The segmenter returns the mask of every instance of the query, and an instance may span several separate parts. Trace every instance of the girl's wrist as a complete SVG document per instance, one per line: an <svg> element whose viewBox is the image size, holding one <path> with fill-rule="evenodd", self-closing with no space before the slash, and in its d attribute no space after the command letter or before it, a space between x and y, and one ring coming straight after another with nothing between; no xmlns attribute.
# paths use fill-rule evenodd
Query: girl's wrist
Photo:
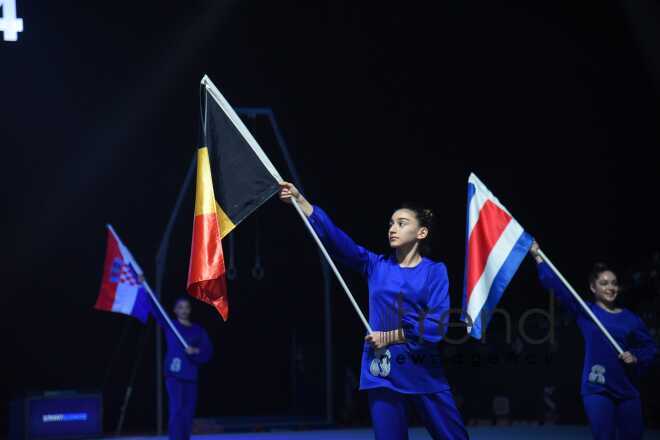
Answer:
<svg viewBox="0 0 660 440"><path fill-rule="evenodd" d="M313 207L305 198L305 197L301 194L297 201L297 202L301 208L304 214L308 217L313 213Z"/></svg>

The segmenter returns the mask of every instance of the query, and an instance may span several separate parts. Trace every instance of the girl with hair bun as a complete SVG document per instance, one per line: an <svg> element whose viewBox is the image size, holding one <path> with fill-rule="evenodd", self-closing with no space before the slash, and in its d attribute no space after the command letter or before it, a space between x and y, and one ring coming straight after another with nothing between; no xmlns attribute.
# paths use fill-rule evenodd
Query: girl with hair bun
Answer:
<svg viewBox="0 0 660 440"><path fill-rule="evenodd" d="M387 235L392 255L378 255L358 245L334 224L323 210L310 204L291 183L283 182L280 191L280 200L289 203L294 198L329 251L341 264L360 273L367 279L369 290L369 324L375 331L365 337L359 389L367 391L376 440L399 440L408 438L408 412L411 406L419 415L433 439L467 439L468 435L456 406L444 372L438 344L446 332L450 308L447 271L445 265L427 258L434 214L430 210L406 204L392 214Z"/></svg>
<svg viewBox="0 0 660 440"><path fill-rule="evenodd" d="M621 439L632 440L641 439L643 434L643 420L639 389L639 377L653 362L657 353L657 348L646 327L640 318L629 310L618 307L616 301L619 294L619 287L615 273L604 263L596 263L588 277L589 286L594 300L586 304L625 352L619 355L605 336L540 255L538 243L534 242L530 251L537 263L539 277L543 286L552 292L575 318L585 341L585 352L581 391L584 406L591 428L594 439Z"/></svg>

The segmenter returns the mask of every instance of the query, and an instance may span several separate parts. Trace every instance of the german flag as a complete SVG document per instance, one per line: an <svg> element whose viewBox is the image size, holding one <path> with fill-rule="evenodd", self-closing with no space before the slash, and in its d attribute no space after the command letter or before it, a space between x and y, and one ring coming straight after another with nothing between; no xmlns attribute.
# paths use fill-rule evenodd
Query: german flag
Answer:
<svg viewBox="0 0 660 440"><path fill-rule="evenodd" d="M242 221L278 191L281 178L254 138L228 103L206 75L202 80L205 104L202 116L204 127L204 145L198 149L195 212L187 287L188 292L196 298L214 306L226 321L228 317L228 303L224 259L221 240Z"/></svg>

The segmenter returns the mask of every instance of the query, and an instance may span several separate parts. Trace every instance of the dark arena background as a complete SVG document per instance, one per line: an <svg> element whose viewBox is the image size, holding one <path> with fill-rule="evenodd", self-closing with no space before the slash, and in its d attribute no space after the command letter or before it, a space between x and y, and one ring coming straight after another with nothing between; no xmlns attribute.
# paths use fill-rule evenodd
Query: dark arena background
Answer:
<svg viewBox="0 0 660 440"><path fill-rule="evenodd" d="M452 307L462 307L467 177L474 171L539 243L570 282L588 298L587 274L595 261L606 261L616 269L622 289L621 304L641 317L657 343L660 336L660 224L658 213L660 123L660 6L653 0L550 1L328 2L224 0L93 2L2 0L0 6L0 135L3 195L1 329L4 352L0 364L0 435L12 438L67 438L81 435L37 430L30 406L83 404L99 424L82 438L167 436L167 393L161 389L162 414L157 399L162 379L157 376L156 327L124 315L93 310L102 277L108 223L113 225L140 264L152 286L156 287L156 256L198 145L201 77L208 75L237 110L285 180L297 178L308 200L320 206L356 241L377 253L388 253L387 232L390 215L405 201L417 201L436 211L432 257L447 263ZM207 330L216 352L200 371L199 395L193 429L195 438L334 439L374 438L366 393L357 391L364 327L332 274L327 302L318 248L294 210L274 197L238 226L222 244L237 276L228 282L230 317L226 323L212 307L193 299L193 320ZM453 326L441 348L448 381L472 439L591 437L579 392L585 345L577 325L539 284L533 259L526 257L499 303L511 320L495 316L484 341L462 338L466 329ZM172 227L159 295L167 311L186 292L195 192L194 182L183 193ZM660 373L657 361L640 385L647 438L660 438ZM361 309L367 311L367 285L361 277L341 269ZM410 438L431 438L413 415ZM8 39L14 18L22 20L22 31ZM263 266L263 278L252 274L257 259ZM248 112L254 108L269 110L274 118Z"/></svg>

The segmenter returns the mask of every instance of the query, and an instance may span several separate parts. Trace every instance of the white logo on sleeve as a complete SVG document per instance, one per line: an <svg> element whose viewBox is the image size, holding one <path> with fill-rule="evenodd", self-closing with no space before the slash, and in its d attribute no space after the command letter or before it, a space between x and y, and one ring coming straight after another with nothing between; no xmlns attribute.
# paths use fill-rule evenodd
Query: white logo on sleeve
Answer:
<svg viewBox="0 0 660 440"><path fill-rule="evenodd" d="M376 351L375 356L370 365L370 373L374 376L386 377L390 374L391 368L391 354L389 350L386 350L384 353L380 351Z"/></svg>
<svg viewBox="0 0 660 440"><path fill-rule="evenodd" d="M176 357L172 359L170 366L170 372L172 372L177 373L181 371L181 359L177 357Z"/></svg>
<svg viewBox="0 0 660 440"><path fill-rule="evenodd" d="M601 365L596 364L592 366L590 373L588 378L589 382L597 384L605 384L606 380L605 379L606 368Z"/></svg>

